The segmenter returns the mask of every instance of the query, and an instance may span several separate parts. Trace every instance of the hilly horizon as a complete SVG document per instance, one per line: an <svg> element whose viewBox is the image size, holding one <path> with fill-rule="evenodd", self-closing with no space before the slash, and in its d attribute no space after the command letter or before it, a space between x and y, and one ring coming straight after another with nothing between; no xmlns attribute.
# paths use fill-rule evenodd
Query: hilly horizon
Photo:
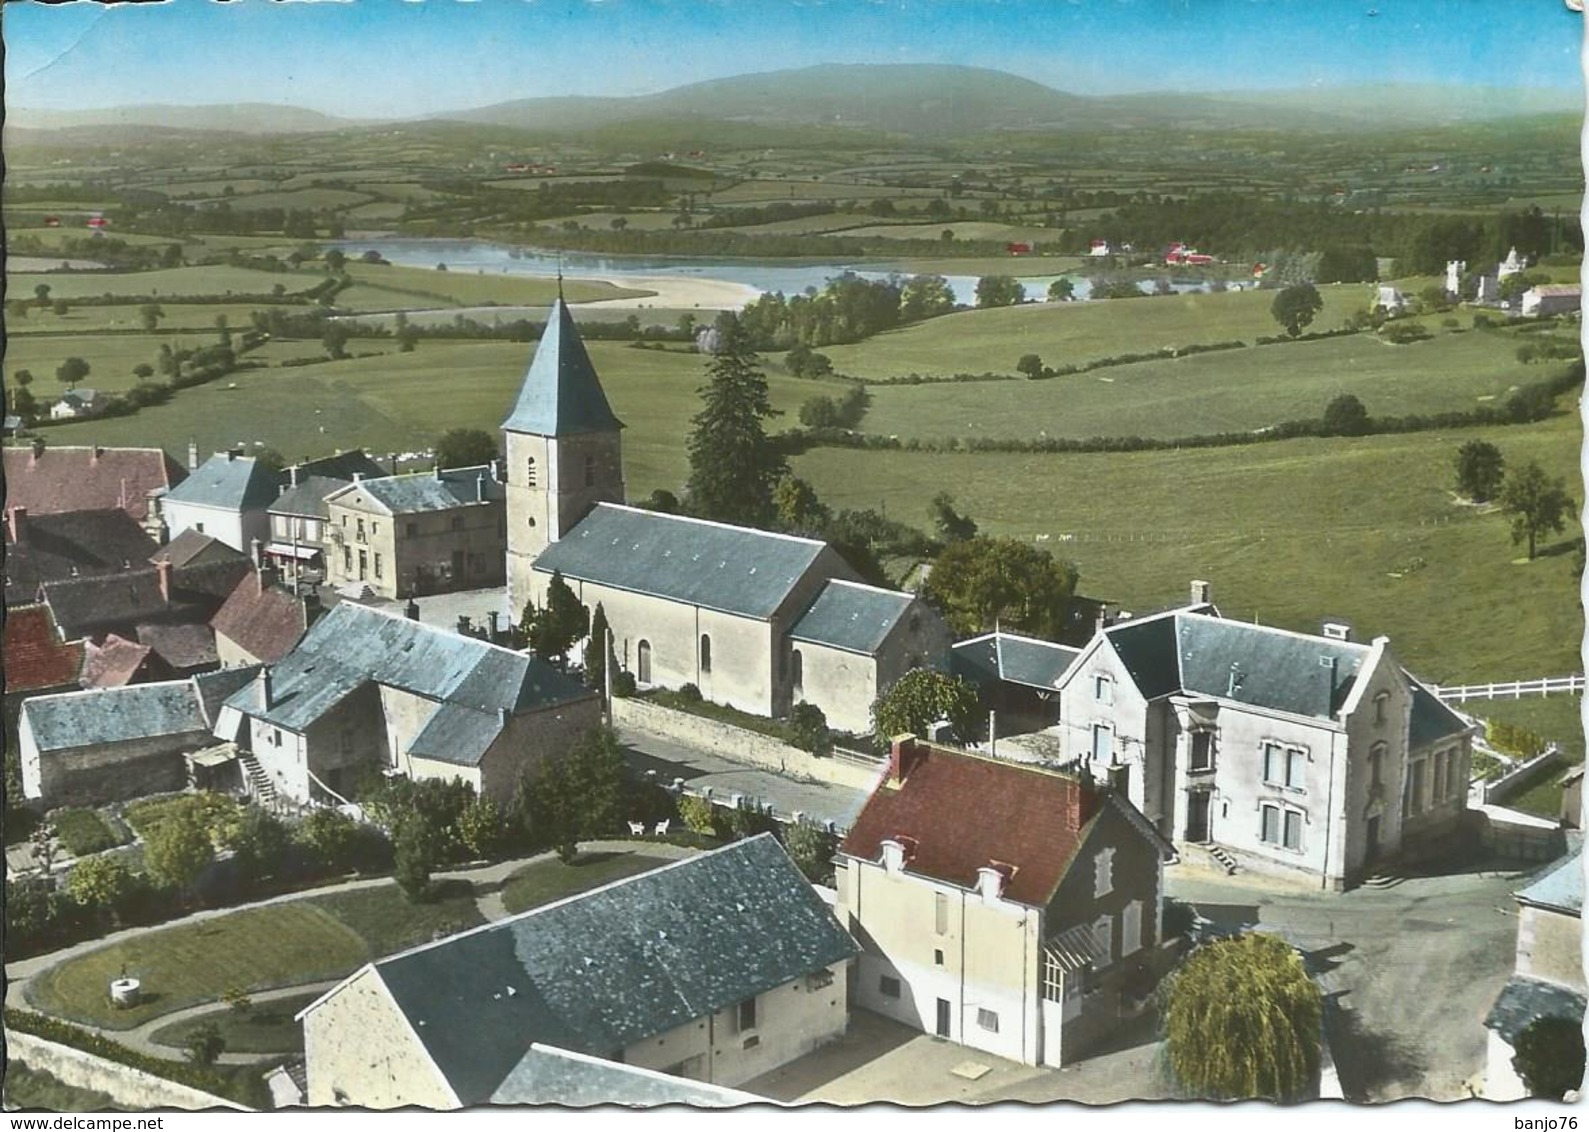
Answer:
<svg viewBox="0 0 1589 1132"><path fill-rule="evenodd" d="M718 78L639 96L562 96L527 98L412 118L350 119L286 104L250 103L186 106L153 104L75 111L11 108L7 125L14 130L71 130L106 126L253 134L322 132L417 123L460 123L552 133L573 133L636 121L665 118L766 125L835 127L923 137L946 137L994 132L1175 128L1285 129L1311 131L1448 125L1582 111L1577 93L1554 89L1390 84L1247 91L1151 92L1104 96L1078 95L1002 71L964 66L928 64L824 64L810 67Z"/></svg>

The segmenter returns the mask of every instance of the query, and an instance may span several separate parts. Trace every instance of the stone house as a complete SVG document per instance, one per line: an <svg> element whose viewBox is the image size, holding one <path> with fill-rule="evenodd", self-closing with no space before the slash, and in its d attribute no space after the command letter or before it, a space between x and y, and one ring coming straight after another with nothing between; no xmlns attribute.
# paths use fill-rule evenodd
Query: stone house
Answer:
<svg viewBox="0 0 1589 1132"><path fill-rule="evenodd" d="M1146 1002L1161 971L1163 864L1174 857L1171 847L1124 797L1086 776L1004 761L902 737L895 740L888 768L839 848L835 880L841 919L864 947L853 979L854 1003L928 1033L1028 1065L1066 1066L1085 1056Z"/></svg>
<svg viewBox="0 0 1589 1132"><path fill-rule="evenodd" d="M199 563L175 568L168 560L107 574L64 578L43 583L39 590L66 639L91 638L98 642L112 632L126 639L141 639L140 628L155 625L193 625L205 627L235 586L250 570L247 560L240 557L229 560Z"/></svg>
<svg viewBox="0 0 1589 1132"><path fill-rule="evenodd" d="M1115 782L1167 838L1212 847L1221 860L1252 869L1314 879L1333 890L1351 886L1386 858L1437 849L1461 827L1472 760L1470 726L1399 666L1384 636L1367 645L1336 636L1316 636L1226 620L1206 603L1206 588L1199 582L1192 607L1121 622L1101 632L1067 669L1060 685L1060 728L1063 754Z"/></svg>
<svg viewBox="0 0 1589 1132"><path fill-rule="evenodd" d="M297 469L288 469L290 482L282 487L282 493L267 509L271 538L263 552L286 579L295 580L304 575L314 580L325 578L329 512L326 497L351 485L353 480L322 476L297 477Z"/></svg>
<svg viewBox="0 0 1589 1132"><path fill-rule="evenodd" d="M49 416L51 420L68 420L91 416L99 412L105 406L107 398L96 390L86 387L78 389L73 389L64 394L50 407Z"/></svg>
<svg viewBox="0 0 1589 1132"><path fill-rule="evenodd" d="M846 1032L846 974L858 947L771 835L764 834L369 964L302 1011L309 1105L453 1109L521 1095L529 1057L538 1045L619 1066L731 1087L782 1066Z"/></svg>
<svg viewBox="0 0 1589 1132"><path fill-rule="evenodd" d="M346 797L361 776L372 772L466 781L481 795L509 802L521 776L546 757L567 750L579 736L600 723L600 696L534 657L373 609L343 602L324 614L292 650L228 700L216 731L222 739L241 732L241 743L277 797L302 805Z"/></svg>
<svg viewBox="0 0 1589 1132"><path fill-rule="evenodd" d="M222 700L255 675L251 669L234 669L173 681L33 697L23 704L17 733L24 796L49 808L68 805L96 805L185 788L187 781L185 755L212 744Z"/></svg>
<svg viewBox="0 0 1589 1132"><path fill-rule="evenodd" d="M216 454L192 471L182 483L166 493L160 502L160 513L170 539L190 530L213 537L242 553L248 553L253 541L268 538L267 506L277 497L280 473L236 450Z"/></svg>
<svg viewBox="0 0 1589 1132"><path fill-rule="evenodd" d="M273 570L259 569L243 577L210 622L219 664L229 666L277 662L289 652L307 629L311 619L311 601L274 584Z"/></svg>
<svg viewBox="0 0 1589 1132"><path fill-rule="evenodd" d="M1522 295L1520 311L1524 317L1548 317L1579 312L1582 302L1582 287L1576 284L1542 284L1532 288Z"/></svg>
<svg viewBox="0 0 1589 1132"><path fill-rule="evenodd" d="M362 478L327 496L326 580L333 588L358 584L379 597L393 599L502 585L505 579L506 543L504 491L493 464L368 480Z"/></svg>
<svg viewBox="0 0 1589 1132"><path fill-rule="evenodd" d="M43 438L35 438L31 445L0 448L3 464L7 510L20 507L33 516L79 511L124 510L134 520L143 524L150 516L150 501L182 482L187 472L160 448L46 447Z"/></svg>
<svg viewBox="0 0 1589 1132"><path fill-rule="evenodd" d="M509 607L516 616L530 601L542 606L552 574L559 572L589 611L601 603L611 626L618 663L644 687L698 686L704 698L759 715L784 716L797 701L821 706L830 725L844 730L869 731L871 702L914 666L948 669L949 634L938 616L912 595L864 587L838 553L821 541L624 506L620 423L613 414L567 308L556 302L512 412L504 423Z"/></svg>
<svg viewBox="0 0 1589 1132"><path fill-rule="evenodd" d="M1531 1022L1544 1017L1563 1017L1581 1026L1584 1017L1587 992L1582 949L1582 914L1584 883L1584 865L1581 846L1542 873L1515 895L1519 910L1515 973L1502 990L1484 1022L1488 1031L1487 1066L1482 1096L1492 1101L1511 1101L1527 1096L1525 1087L1512 1065L1517 1037Z"/></svg>
<svg viewBox="0 0 1589 1132"><path fill-rule="evenodd" d="M1059 723L1059 687L1063 676L1082 649L1002 631L996 631L953 644L951 671L979 687L984 705L992 712L997 736L1039 731Z"/></svg>
<svg viewBox="0 0 1589 1132"><path fill-rule="evenodd" d="M24 505L12 505L6 509L4 533L5 602L7 607L37 603L45 582L118 574L145 565L158 546L136 520L119 508L32 515Z"/></svg>

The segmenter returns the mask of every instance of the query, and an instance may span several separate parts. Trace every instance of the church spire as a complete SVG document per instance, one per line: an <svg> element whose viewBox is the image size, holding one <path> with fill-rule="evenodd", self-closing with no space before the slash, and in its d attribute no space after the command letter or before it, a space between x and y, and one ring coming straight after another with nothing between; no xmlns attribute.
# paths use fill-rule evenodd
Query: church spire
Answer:
<svg viewBox="0 0 1589 1132"><path fill-rule="evenodd" d="M615 431L624 426L612 412L562 294L555 302L512 411L502 427L505 431L553 436Z"/></svg>

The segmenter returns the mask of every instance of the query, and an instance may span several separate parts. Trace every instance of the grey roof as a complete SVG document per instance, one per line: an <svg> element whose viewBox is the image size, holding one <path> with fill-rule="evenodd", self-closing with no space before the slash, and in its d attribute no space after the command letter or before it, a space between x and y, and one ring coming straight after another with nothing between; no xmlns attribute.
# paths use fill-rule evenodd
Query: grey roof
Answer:
<svg viewBox="0 0 1589 1132"><path fill-rule="evenodd" d="M771 835L763 834L453 938L379 961L375 967L395 1002L464 1106L489 1100L536 1042L601 1057L853 957L860 950Z"/></svg>
<svg viewBox="0 0 1589 1132"><path fill-rule="evenodd" d="M441 704L409 745L408 752L414 756L468 766L477 766L502 729L503 721L499 712L488 713L452 704Z"/></svg>
<svg viewBox="0 0 1589 1132"><path fill-rule="evenodd" d="M1080 654L1080 649L1048 641L997 631L952 645L952 662L956 672L979 684L1002 681L1047 690L1056 688L1064 674Z"/></svg>
<svg viewBox="0 0 1589 1132"><path fill-rule="evenodd" d="M817 643L864 655L874 654L898 623L915 599L911 594L886 590L834 578L824 586L812 604L793 626L789 634L792 639Z"/></svg>
<svg viewBox="0 0 1589 1132"><path fill-rule="evenodd" d="M1485 1020L1486 1028L1496 1031L1507 1043L1515 1045L1517 1037L1533 1021L1546 1017L1562 1017L1581 1025L1585 1012L1585 996L1566 987L1521 976L1514 976L1503 987Z"/></svg>
<svg viewBox="0 0 1589 1132"><path fill-rule="evenodd" d="M1186 692L1213 696L1295 714L1331 718L1342 705L1369 650L1367 646L1322 637L1308 636L1207 616L1184 614L1176 616L1182 689Z"/></svg>
<svg viewBox="0 0 1589 1132"><path fill-rule="evenodd" d="M1175 618L1171 615L1126 621L1104 631L1142 695L1149 700L1177 690L1180 685L1175 632Z"/></svg>
<svg viewBox="0 0 1589 1132"><path fill-rule="evenodd" d="M560 571L563 576L760 619L770 618L826 547L823 542L604 503L598 505L561 540L551 544L536 560L535 569L546 572Z"/></svg>
<svg viewBox="0 0 1589 1132"><path fill-rule="evenodd" d="M60 580L120 573L134 566L143 567L158 545L124 509L110 509L25 516L21 542L12 542L7 528L4 549L5 601L7 606L36 602L41 584Z"/></svg>
<svg viewBox="0 0 1589 1132"><path fill-rule="evenodd" d="M268 508L269 513L303 517L327 518L329 513L325 500L331 494L351 485L352 480L315 475L301 478L296 487L288 487Z"/></svg>
<svg viewBox="0 0 1589 1132"><path fill-rule="evenodd" d="M1581 917L1583 903L1584 883L1582 851L1580 847L1517 893L1516 897L1520 903L1554 910Z"/></svg>
<svg viewBox="0 0 1589 1132"><path fill-rule="evenodd" d="M252 689L241 690L228 701L242 712L289 730L301 731L346 697L367 684L380 684L487 715L500 731L503 712L519 714L585 698L595 694L536 658L352 603L340 603L319 619L293 650L272 667L272 707L261 709Z"/></svg>
<svg viewBox="0 0 1589 1132"><path fill-rule="evenodd" d="M140 684L110 689L35 697L24 702L22 710L41 754L99 744L192 733L201 737L208 731L200 699L192 680Z"/></svg>
<svg viewBox="0 0 1589 1132"><path fill-rule="evenodd" d="M614 431L624 427L613 413L565 302L556 299L513 408L502 426L503 430L547 436Z"/></svg>
<svg viewBox="0 0 1589 1132"><path fill-rule="evenodd" d="M673 1104L713 1108L765 1102L766 1099L721 1086L534 1044L490 1097L492 1105L557 1105L569 1108L611 1104L642 1108Z"/></svg>
<svg viewBox="0 0 1589 1132"><path fill-rule="evenodd" d="M262 666L256 664L223 669L194 676L192 682L198 695L207 726L213 726L217 720L220 709L227 699L254 680Z"/></svg>
<svg viewBox="0 0 1589 1132"><path fill-rule="evenodd" d="M391 514L399 514L449 510L467 505L504 499L504 487L495 477L490 464L471 467L387 477L349 485L327 498L346 505L364 497Z"/></svg>
<svg viewBox="0 0 1589 1132"><path fill-rule="evenodd" d="M239 556L172 569L169 597L161 593L156 567L145 567L108 575L62 579L43 584L43 595L67 640L106 629L158 621L208 621L251 567L247 559Z"/></svg>
<svg viewBox="0 0 1589 1132"><path fill-rule="evenodd" d="M164 497L166 501L216 507L233 511L264 510L277 498L281 474L261 464L256 458L219 453L206 460L181 483L171 489Z"/></svg>
<svg viewBox="0 0 1589 1132"><path fill-rule="evenodd" d="M1446 705L1417 680L1409 677L1413 699L1409 731L1409 747L1415 750L1470 731L1473 726Z"/></svg>
<svg viewBox="0 0 1589 1132"><path fill-rule="evenodd" d="M174 670L194 670L203 666L217 664L218 656L214 633L208 624L169 624L146 623L135 626L138 643L149 647Z"/></svg>
<svg viewBox="0 0 1589 1132"><path fill-rule="evenodd" d="M370 479L389 475L390 470L371 458L360 448L306 461L295 465L300 483L307 477L325 477L352 482L356 473ZM284 474L282 480L288 480L288 476Z"/></svg>
<svg viewBox="0 0 1589 1132"><path fill-rule="evenodd" d="M169 561L175 567L183 567L203 563L228 560L241 561L247 556L211 535L204 534L193 528L188 528L148 557L148 562Z"/></svg>

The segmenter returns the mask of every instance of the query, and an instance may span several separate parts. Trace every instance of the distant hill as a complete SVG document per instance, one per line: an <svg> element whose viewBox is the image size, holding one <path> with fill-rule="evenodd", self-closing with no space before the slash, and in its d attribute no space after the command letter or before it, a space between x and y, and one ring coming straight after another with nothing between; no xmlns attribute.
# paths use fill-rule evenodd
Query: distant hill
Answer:
<svg viewBox="0 0 1589 1132"><path fill-rule="evenodd" d="M1334 131L1429 126L1581 111L1581 98L1572 91L1432 86L1390 86L1200 93L1156 93L1102 97L1076 95L1000 71L963 66L902 64L896 65L826 65L711 80L644 96L533 98L432 115L422 120L434 126L458 123L552 134L589 133L646 122L696 123L705 137L715 122L745 127L816 128L936 138L1010 131L1085 131L1151 129ZM111 126L255 133L288 133L337 130L376 124L334 117L298 107L264 104L193 107L148 105L89 111L11 110L9 128L62 129Z"/></svg>

